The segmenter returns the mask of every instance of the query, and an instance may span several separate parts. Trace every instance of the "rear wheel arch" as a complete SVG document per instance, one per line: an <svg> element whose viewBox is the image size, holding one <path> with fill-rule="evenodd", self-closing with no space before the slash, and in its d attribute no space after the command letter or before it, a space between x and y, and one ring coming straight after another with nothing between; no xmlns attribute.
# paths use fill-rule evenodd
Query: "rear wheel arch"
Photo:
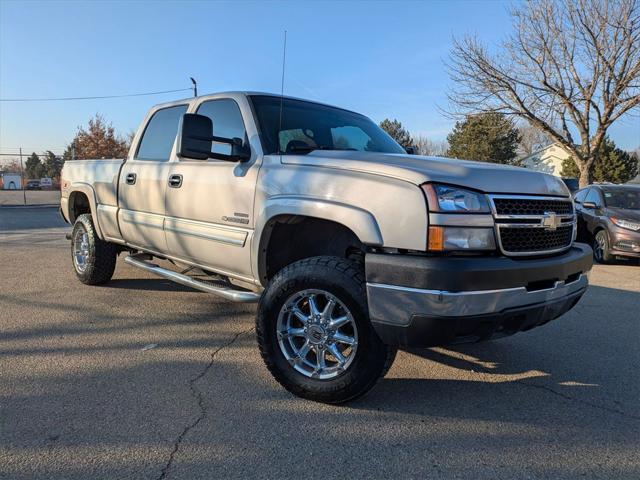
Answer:
<svg viewBox="0 0 640 480"><path fill-rule="evenodd" d="M68 206L69 220L73 224L80 215L87 213L91 213L91 206L88 198L86 194L80 191L73 191L69 196Z"/></svg>
<svg viewBox="0 0 640 480"><path fill-rule="evenodd" d="M92 218L93 224L97 235L100 239L104 239L97 217L97 205L95 193L93 189L90 185L83 184L72 186L72 190L69 196L67 204L68 213L67 217L70 223L74 224L77 218L83 214L90 214Z"/></svg>

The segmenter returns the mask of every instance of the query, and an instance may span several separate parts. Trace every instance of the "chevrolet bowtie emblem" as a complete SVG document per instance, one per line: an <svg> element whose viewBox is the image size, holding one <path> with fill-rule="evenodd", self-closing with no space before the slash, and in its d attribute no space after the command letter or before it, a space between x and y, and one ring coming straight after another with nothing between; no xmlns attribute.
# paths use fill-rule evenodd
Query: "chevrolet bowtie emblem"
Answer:
<svg viewBox="0 0 640 480"><path fill-rule="evenodd" d="M555 212L545 212L541 222L543 227L546 229L554 231L561 225L561 219L557 216Z"/></svg>

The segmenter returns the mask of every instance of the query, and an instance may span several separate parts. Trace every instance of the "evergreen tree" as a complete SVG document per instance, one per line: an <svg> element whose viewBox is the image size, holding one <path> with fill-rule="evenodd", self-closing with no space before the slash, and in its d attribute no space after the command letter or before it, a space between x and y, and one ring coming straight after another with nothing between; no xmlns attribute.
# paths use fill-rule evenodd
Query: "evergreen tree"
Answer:
<svg viewBox="0 0 640 480"><path fill-rule="evenodd" d="M456 122L453 130L447 137L450 146L447 155L456 158L504 164L513 165L518 165L519 161L515 158L520 139L520 134L513 122L500 113L483 113L476 115L470 115L463 121Z"/></svg>
<svg viewBox="0 0 640 480"><path fill-rule="evenodd" d="M64 160L50 151L47 151L43 162L45 176L52 178L59 178L64 162Z"/></svg>
<svg viewBox="0 0 640 480"><path fill-rule="evenodd" d="M400 121L395 119L393 120L385 119L378 125L384 130L399 144L404 148L412 147L414 142L410 134L403 126Z"/></svg>
<svg viewBox="0 0 640 480"><path fill-rule="evenodd" d="M44 166L41 161L38 155L34 151L28 158L25 163L25 174L28 179L39 179L43 177L45 172Z"/></svg>

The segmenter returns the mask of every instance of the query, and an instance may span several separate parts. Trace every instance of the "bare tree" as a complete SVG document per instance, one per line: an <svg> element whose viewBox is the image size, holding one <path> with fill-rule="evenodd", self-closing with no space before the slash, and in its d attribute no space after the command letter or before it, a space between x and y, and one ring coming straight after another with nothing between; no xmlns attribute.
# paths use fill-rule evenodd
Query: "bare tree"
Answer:
<svg viewBox="0 0 640 480"><path fill-rule="evenodd" d="M549 135L543 131L527 123L519 126L520 138L518 153L523 156L527 156L553 143Z"/></svg>
<svg viewBox="0 0 640 480"><path fill-rule="evenodd" d="M572 154L580 172L580 185L584 186L591 181L595 157L609 127L618 119L640 105L640 0L537 0L515 6L511 12L516 32L503 42L497 54L493 54L475 38L469 37L454 41L449 68L452 79L457 85L449 97L454 109L452 113L500 112L518 117L546 133Z"/></svg>
<svg viewBox="0 0 640 480"><path fill-rule="evenodd" d="M436 141L430 140L424 135L413 135L413 142L416 149L416 153L419 155L430 156L444 156L448 148L448 145L446 141Z"/></svg>

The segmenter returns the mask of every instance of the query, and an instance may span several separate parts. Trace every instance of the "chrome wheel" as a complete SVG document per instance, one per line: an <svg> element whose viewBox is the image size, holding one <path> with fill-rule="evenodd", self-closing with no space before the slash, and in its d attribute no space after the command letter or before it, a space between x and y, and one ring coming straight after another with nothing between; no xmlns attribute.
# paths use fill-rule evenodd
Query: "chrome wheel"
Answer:
<svg viewBox="0 0 640 480"><path fill-rule="evenodd" d="M277 337L279 346L287 361L299 372L308 377L325 380L335 378L344 372L352 362L357 350L358 336L356 323L350 311L338 298L326 291L309 289L297 293L288 298L280 311L277 322Z"/></svg>
<svg viewBox="0 0 640 480"><path fill-rule="evenodd" d="M79 225L75 232L73 239L73 256L74 266L79 273L84 273L87 267L90 252L89 249L89 240L87 232L83 226Z"/></svg>

